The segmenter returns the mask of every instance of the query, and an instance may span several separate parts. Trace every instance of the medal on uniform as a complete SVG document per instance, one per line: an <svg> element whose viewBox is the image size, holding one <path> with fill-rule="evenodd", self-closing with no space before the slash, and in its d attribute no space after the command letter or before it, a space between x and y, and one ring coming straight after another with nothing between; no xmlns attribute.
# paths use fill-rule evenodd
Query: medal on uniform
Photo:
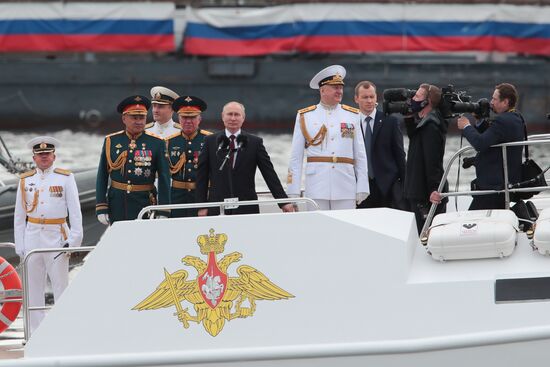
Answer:
<svg viewBox="0 0 550 367"><path fill-rule="evenodd" d="M133 150L134 149L135 149L137 145L136 144L135 140L132 139L130 143L129 144L129 148Z"/></svg>
<svg viewBox="0 0 550 367"><path fill-rule="evenodd" d="M51 186L49 187L50 197L62 197L63 193L63 187L61 186Z"/></svg>
<svg viewBox="0 0 550 367"><path fill-rule="evenodd" d="M355 132L355 126L352 124L343 122L340 124L341 130L341 137L344 138L354 138Z"/></svg>
<svg viewBox="0 0 550 367"><path fill-rule="evenodd" d="M200 152L196 151L194 153L193 151L193 156L194 156L193 160L194 168L197 169L198 167L198 159L199 153Z"/></svg>
<svg viewBox="0 0 550 367"><path fill-rule="evenodd" d="M145 169L144 172L144 176L146 177L150 177L151 175L151 170L149 169Z"/></svg>
<svg viewBox="0 0 550 367"><path fill-rule="evenodd" d="M136 176L141 176L142 172L142 170L139 166L138 168L135 168L134 172Z"/></svg>

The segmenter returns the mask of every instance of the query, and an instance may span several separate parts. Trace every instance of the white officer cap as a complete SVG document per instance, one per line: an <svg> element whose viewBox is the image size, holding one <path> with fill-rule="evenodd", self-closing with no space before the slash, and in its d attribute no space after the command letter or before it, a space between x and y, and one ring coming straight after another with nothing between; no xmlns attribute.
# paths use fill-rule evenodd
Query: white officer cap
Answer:
<svg viewBox="0 0 550 367"><path fill-rule="evenodd" d="M44 153L55 152L55 148L60 146L60 141L52 137L48 136L41 136L31 139L27 144L28 148L32 149L33 153Z"/></svg>
<svg viewBox="0 0 550 367"><path fill-rule="evenodd" d="M332 65L325 68L319 72L311 79L310 84L310 88L314 89L318 89L324 85L344 85L343 79L345 78L346 74L346 70L343 66L339 65Z"/></svg>
<svg viewBox="0 0 550 367"><path fill-rule="evenodd" d="M173 91L167 88L160 86L156 86L151 89L150 93L152 98L151 103L156 104L161 104L168 105L174 103L172 102L180 96Z"/></svg>

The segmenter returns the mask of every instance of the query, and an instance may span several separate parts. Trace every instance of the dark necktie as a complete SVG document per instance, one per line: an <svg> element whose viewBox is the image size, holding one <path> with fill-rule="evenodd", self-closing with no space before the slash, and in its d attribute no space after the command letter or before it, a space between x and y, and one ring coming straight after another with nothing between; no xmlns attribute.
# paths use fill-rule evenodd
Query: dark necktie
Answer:
<svg viewBox="0 0 550 367"><path fill-rule="evenodd" d="M230 159L230 165L232 169L234 166L234 158L236 147L235 142L235 138L237 138L233 135L230 135L230 146L229 144L230 150L230 156L229 161Z"/></svg>
<svg viewBox="0 0 550 367"><path fill-rule="evenodd" d="M369 116L368 115L365 119L366 124L365 129L364 136L365 134L365 143L367 155L368 169L368 174L369 178L373 178L374 174L372 166L372 131L370 125L370 121L373 119Z"/></svg>

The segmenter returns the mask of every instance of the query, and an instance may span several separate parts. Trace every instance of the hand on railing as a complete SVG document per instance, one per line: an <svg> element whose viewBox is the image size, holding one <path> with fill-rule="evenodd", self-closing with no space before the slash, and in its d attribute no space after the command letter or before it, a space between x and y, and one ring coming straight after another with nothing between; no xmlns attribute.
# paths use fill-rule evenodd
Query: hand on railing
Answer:
<svg viewBox="0 0 550 367"><path fill-rule="evenodd" d="M433 191L430 195L429 201L433 204L440 204L442 198L439 192L437 191Z"/></svg>

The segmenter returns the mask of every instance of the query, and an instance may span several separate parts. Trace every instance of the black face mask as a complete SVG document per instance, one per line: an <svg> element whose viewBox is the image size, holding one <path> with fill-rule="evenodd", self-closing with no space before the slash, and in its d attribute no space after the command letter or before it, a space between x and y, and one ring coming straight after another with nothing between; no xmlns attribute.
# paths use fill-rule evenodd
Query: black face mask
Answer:
<svg viewBox="0 0 550 367"><path fill-rule="evenodd" d="M411 100L411 108L412 112L416 113L422 110L428 103L428 101L427 100L419 101Z"/></svg>

